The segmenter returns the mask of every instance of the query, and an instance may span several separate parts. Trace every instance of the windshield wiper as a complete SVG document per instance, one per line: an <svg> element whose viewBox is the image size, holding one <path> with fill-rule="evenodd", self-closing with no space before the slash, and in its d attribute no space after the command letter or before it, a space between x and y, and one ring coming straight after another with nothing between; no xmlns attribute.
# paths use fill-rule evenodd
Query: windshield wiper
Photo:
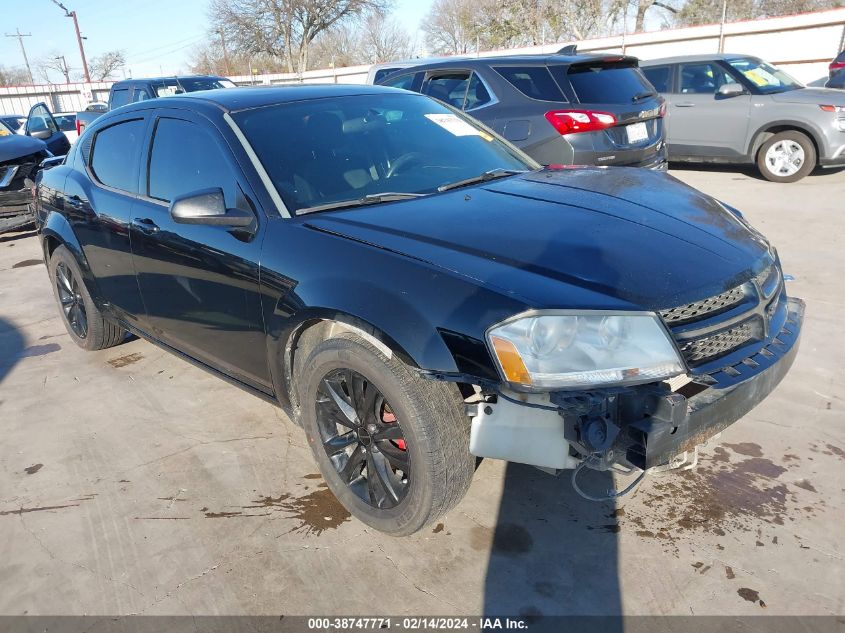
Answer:
<svg viewBox="0 0 845 633"><path fill-rule="evenodd" d="M438 187L438 191L442 192L469 185L501 178L527 172L524 170L518 170L498 168L486 171L479 175L454 182L445 184Z"/></svg>
<svg viewBox="0 0 845 633"><path fill-rule="evenodd" d="M639 101L647 98L656 96L656 93L652 91L642 92L637 94L632 97L632 102L636 103Z"/></svg>
<svg viewBox="0 0 845 633"><path fill-rule="evenodd" d="M295 212L299 215L335 209L356 207L421 197L426 194L403 192L383 192L375 194L369 194L357 199L352 199L328 203L300 209Z"/></svg>

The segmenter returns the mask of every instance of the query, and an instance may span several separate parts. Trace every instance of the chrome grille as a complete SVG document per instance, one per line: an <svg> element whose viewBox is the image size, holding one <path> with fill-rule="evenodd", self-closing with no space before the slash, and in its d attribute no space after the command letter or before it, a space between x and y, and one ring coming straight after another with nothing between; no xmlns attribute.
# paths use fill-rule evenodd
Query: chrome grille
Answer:
<svg viewBox="0 0 845 633"><path fill-rule="evenodd" d="M773 264L772 264L759 273L755 278L755 282L762 292L764 297L767 298L771 296L777 288L779 284L778 268Z"/></svg>
<svg viewBox="0 0 845 633"><path fill-rule="evenodd" d="M705 360L709 360L725 354L760 335L760 328L759 319L754 318L746 321L730 329L721 331L709 336L680 343L680 349L685 358L690 365L695 365Z"/></svg>
<svg viewBox="0 0 845 633"><path fill-rule="evenodd" d="M699 301L665 310L658 311L661 317L671 327L689 321L696 320L712 313L723 311L740 302L744 296L743 286L738 286L718 295Z"/></svg>

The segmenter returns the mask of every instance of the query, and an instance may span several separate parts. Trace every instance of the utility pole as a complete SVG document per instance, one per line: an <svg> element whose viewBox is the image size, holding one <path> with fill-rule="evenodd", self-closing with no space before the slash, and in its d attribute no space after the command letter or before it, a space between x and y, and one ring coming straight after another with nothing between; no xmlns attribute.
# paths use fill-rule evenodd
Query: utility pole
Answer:
<svg viewBox="0 0 845 633"><path fill-rule="evenodd" d="M224 62L227 76L231 74L228 53L226 45L225 37L223 29L218 29L216 32L220 35L222 47L224 58Z"/></svg>
<svg viewBox="0 0 845 633"><path fill-rule="evenodd" d="M80 32L76 11L69 11L62 3L57 0L50 0L60 8L65 11L65 17L69 17L73 19L77 40L81 57L84 79L86 83L90 83L91 81L88 67L83 44L83 38Z"/></svg>
<svg viewBox="0 0 845 633"><path fill-rule="evenodd" d="M23 42L23 37L31 36L31 33L24 34L20 33L19 28L16 28L16 33L6 33L5 36L8 37L14 37L18 39L21 50L23 56L30 81L30 84L35 84L31 69L25 49Z"/></svg>
<svg viewBox="0 0 845 633"><path fill-rule="evenodd" d="M720 24L719 38L718 51L720 54L724 52L724 31L727 15L727 0L723 0L721 21Z"/></svg>

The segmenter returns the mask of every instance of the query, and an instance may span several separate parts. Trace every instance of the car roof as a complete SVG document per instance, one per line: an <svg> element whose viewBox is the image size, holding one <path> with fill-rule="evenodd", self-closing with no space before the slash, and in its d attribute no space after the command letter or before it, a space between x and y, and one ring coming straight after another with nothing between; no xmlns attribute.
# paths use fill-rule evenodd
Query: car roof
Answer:
<svg viewBox="0 0 845 633"><path fill-rule="evenodd" d="M463 67L471 67L479 65L486 66L493 64L503 64L512 65L529 63L538 64L569 64L588 63L592 61L623 60L637 61L635 57L611 53L597 53L595 54L540 54L508 55L473 58L449 58L426 63L416 64L409 68L425 67L427 69L445 68L458 66Z"/></svg>
<svg viewBox="0 0 845 633"><path fill-rule="evenodd" d="M718 60L725 61L745 58L758 59L752 55L721 53L713 53L711 54L698 54L666 57L640 61L640 65L644 67L647 66L658 65L670 63L697 62L712 61Z"/></svg>
<svg viewBox="0 0 845 633"><path fill-rule="evenodd" d="M168 75L170 76L152 77L147 78L145 77L139 78L125 79L115 82L112 87L117 87L137 83L143 83L164 81L173 80L196 79L226 79L225 77L214 75Z"/></svg>
<svg viewBox="0 0 845 633"><path fill-rule="evenodd" d="M118 111L125 112L136 109L145 109L151 106L165 107L178 105L195 107L201 104L216 106L220 109L231 112L260 107L298 101L322 99L345 96L376 94L414 94L400 89L360 84L293 84L289 85L226 88L194 92L142 101L121 107Z"/></svg>

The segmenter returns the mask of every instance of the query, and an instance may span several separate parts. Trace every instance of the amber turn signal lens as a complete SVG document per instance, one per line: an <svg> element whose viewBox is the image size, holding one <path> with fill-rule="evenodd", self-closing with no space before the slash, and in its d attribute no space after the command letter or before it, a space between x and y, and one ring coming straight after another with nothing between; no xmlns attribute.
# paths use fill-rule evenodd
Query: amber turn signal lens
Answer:
<svg viewBox="0 0 845 633"><path fill-rule="evenodd" d="M505 339L491 335L490 339L506 379L511 382L520 384L529 385L532 383L531 377L520 356L514 344Z"/></svg>

